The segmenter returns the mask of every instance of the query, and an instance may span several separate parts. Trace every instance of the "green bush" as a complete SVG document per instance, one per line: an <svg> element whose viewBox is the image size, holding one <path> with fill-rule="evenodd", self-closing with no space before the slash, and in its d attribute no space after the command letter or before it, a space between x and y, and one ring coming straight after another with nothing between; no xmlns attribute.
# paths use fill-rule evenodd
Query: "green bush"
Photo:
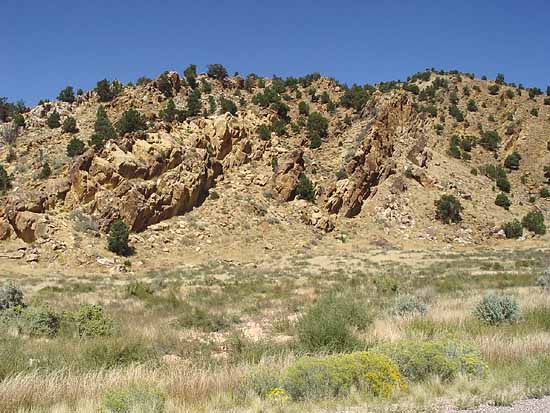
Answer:
<svg viewBox="0 0 550 413"><path fill-rule="evenodd" d="M469 99L467 105L467 110L471 112L477 112L478 110L477 104L476 103L473 99Z"/></svg>
<svg viewBox="0 0 550 413"><path fill-rule="evenodd" d="M542 275L537 278L537 285L542 288L548 290L550 290L550 268L549 270L548 268L543 271Z"/></svg>
<svg viewBox="0 0 550 413"><path fill-rule="evenodd" d="M90 341L85 345L80 357L80 364L86 369L111 369L138 363L144 363L150 361L154 361L156 357L154 352L139 340L125 338L101 338Z"/></svg>
<svg viewBox="0 0 550 413"><path fill-rule="evenodd" d="M11 282L6 282L0 289L0 311L5 310L16 307L24 307L24 295L21 289Z"/></svg>
<svg viewBox="0 0 550 413"><path fill-rule="evenodd" d="M301 199L308 200L306 201L313 202L315 199L315 191L312 183L306 175L302 173L299 178L298 184L296 188L296 196Z"/></svg>
<svg viewBox="0 0 550 413"><path fill-rule="evenodd" d="M408 294L400 294L395 297L391 305L390 310L391 314L399 316L415 315L416 314L421 315L425 315L427 311L427 307L425 303L421 301L418 297Z"/></svg>
<svg viewBox="0 0 550 413"><path fill-rule="evenodd" d="M282 382L282 387L293 400L312 400L345 396L355 389L374 396L388 397L401 388L405 387L397 366L386 356L371 352L354 352L356 353L317 357L306 357L298 360L283 373Z"/></svg>
<svg viewBox="0 0 550 413"><path fill-rule="evenodd" d="M60 116L58 112L54 110L48 117L47 120L47 126L51 129L59 128L61 125L60 120Z"/></svg>
<svg viewBox="0 0 550 413"><path fill-rule="evenodd" d="M10 176L2 165L0 165L0 194L7 190L7 189L11 188L11 183L13 179L11 175Z"/></svg>
<svg viewBox="0 0 550 413"><path fill-rule="evenodd" d="M493 84L495 85L490 85L488 88L489 93L492 95L497 95L500 89L499 85Z"/></svg>
<svg viewBox="0 0 550 413"><path fill-rule="evenodd" d="M187 116L190 117L200 115L202 106L201 101L201 92L197 89L193 89L188 93L187 102Z"/></svg>
<svg viewBox="0 0 550 413"><path fill-rule="evenodd" d="M75 97L73 89L71 86L67 86L67 87L60 91L59 95L58 95L57 99L64 102L72 103L75 101Z"/></svg>
<svg viewBox="0 0 550 413"><path fill-rule="evenodd" d="M60 325L60 319L59 315L49 308L38 306L30 306L21 311L19 327L21 331L29 336L48 337L53 337L58 333Z"/></svg>
<svg viewBox="0 0 550 413"><path fill-rule="evenodd" d="M421 382L435 376L446 382L452 382L460 373L472 377L482 377L486 375L488 369L477 351L468 345L459 344L449 340L439 341L404 341L391 344L385 344L375 347L374 351L378 352L387 356L396 363L401 374L411 382Z"/></svg>
<svg viewBox="0 0 550 413"><path fill-rule="evenodd" d="M196 79L197 75L197 69L196 65L192 64L190 64L183 72L188 85L193 89L197 88L197 83Z"/></svg>
<svg viewBox="0 0 550 413"><path fill-rule="evenodd" d="M309 113L309 106L306 102L302 101L300 101L298 105L299 114L302 115L307 116Z"/></svg>
<svg viewBox="0 0 550 413"><path fill-rule="evenodd" d="M482 134L482 135L479 141L479 144L484 148L491 151L496 151L498 148L501 142L501 138L500 137L496 131L487 131Z"/></svg>
<svg viewBox="0 0 550 413"><path fill-rule="evenodd" d="M535 117L538 117L539 112L537 108L532 108L530 112L531 115Z"/></svg>
<svg viewBox="0 0 550 413"><path fill-rule="evenodd" d="M50 177L52 172L51 167L50 167L48 162L45 162L38 176L40 180L41 179L46 179Z"/></svg>
<svg viewBox="0 0 550 413"><path fill-rule="evenodd" d="M538 235L544 235L546 232L546 227L544 223L544 217L542 213L538 211L532 211L523 216L522 223L523 227L532 232Z"/></svg>
<svg viewBox="0 0 550 413"><path fill-rule="evenodd" d="M238 109L236 104L235 103L235 102L230 99L226 99L225 97L221 96L220 99L220 112L221 114L225 113L229 113L233 115L235 115Z"/></svg>
<svg viewBox="0 0 550 413"><path fill-rule="evenodd" d="M16 128L25 128L26 126L26 124L25 119L23 115L19 113L16 113L13 117L13 121Z"/></svg>
<svg viewBox="0 0 550 413"><path fill-rule="evenodd" d="M101 102L108 102L112 100L115 96L115 92L112 87L110 82L106 79L105 79L98 81L94 90L98 95L100 103Z"/></svg>
<svg viewBox="0 0 550 413"><path fill-rule="evenodd" d="M257 130L258 136L263 140L270 140L271 136L271 131L268 125L263 124L259 126Z"/></svg>
<svg viewBox="0 0 550 413"><path fill-rule="evenodd" d="M176 325L181 328L195 328L207 332L219 332L228 329L233 322L222 314L218 314L206 311L202 309L188 305L186 308L181 309L181 315L179 315L175 321Z"/></svg>
<svg viewBox="0 0 550 413"><path fill-rule="evenodd" d="M113 322L105 313L103 307L93 304L83 304L72 316L76 326L78 337L93 337L108 336L112 334L113 328Z"/></svg>
<svg viewBox="0 0 550 413"><path fill-rule="evenodd" d="M495 204L498 206L502 207L505 209L509 209L510 205L511 207L511 202L506 194L502 193L499 193L496 198L495 200Z"/></svg>
<svg viewBox="0 0 550 413"><path fill-rule="evenodd" d="M129 238L129 229L127 225L121 220L116 220L110 227L109 234L107 242L107 247L109 251L113 252L118 255L125 256L130 255L131 250L128 244Z"/></svg>
<svg viewBox="0 0 550 413"><path fill-rule="evenodd" d="M96 113L96 118L94 126L94 131L95 133L91 136L89 144L97 150L98 150L104 147L106 141L110 139L114 139L116 136L116 132L109 119L105 110L104 106L100 105Z"/></svg>
<svg viewBox="0 0 550 413"><path fill-rule="evenodd" d="M506 322L513 322L518 320L520 315L520 309L516 300L512 296L505 295L487 294L477 305L474 310L474 316L481 321L491 325L497 325Z"/></svg>
<svg viewBox="0 0 550 413"><path fill-rule="evenodd" d="M223 65L219 64L209 64L207 67L207 73L209 77L222 81L223 80L227 77L227 71L225 67Z"/></svg>
<svg viewBox="0 0 550 413"><path fill-rule="evenodd" d="M174 121L177 112L175 104L173 100L174 99L169 99L164 109L162 109L159 113L159 117L164 121L169 123Z"/></svg>
<svg viewBox="0 0 550 413"><path fill-rule="evenodd" d="M322 116L319 112L313 112L308 115L307 124L308 137L310 138L310 141L317 140L321 141L322 139L327 137L328 133L328 120Z"/></svg>
<svg viewBox="0 0 550 413"><path fill-rule="evenodd" d="M542 188L539 193L542 198L550 198L550 189L548 188Z"/></svg>
<svg viewBox="0 0 550 413"><path fill-rule="evenodd" d="M309 352L320 352L331 353L347 351L358 349L361 345L352 333L352 328L365 329L370 322L370 318L365 304L356 299L349 294L342 294L332 293L317 299L314 303L299 320L297 324L298 339L302 347Z"/></svg>
<svg viewBox="0 0 550 413"><path fill-rule="evenodd" d="M502 228L504 230L506 238L511 239L515 239L519 238L523 236L523 227L521 223L516 219L512 221L505 223Z"/></svg>
<svg viewBox="0 0 550 413"><path fill-rule="evenodd" d="M62 128L63 132L68 133L74 133L78 132L78 130L76 120L74 117L69 116L64 120Z"/></svg>
<svg viewBox="0 0 550 413"><path fill-rule="evenodd" d="M129 133L144 130L146 127L146 123L141 114L136 110L131 108L124 112L122 116L116 124L115 127L121 137L127 133Z"/></svg>
<svg viewBox="0 0 550 413"><path fill-rule="evenodd" d="M506 193L509 193L511 189L511 185L509 181L506 177L498 177L496 181L496 186L502 191Z"/></svg>
<svg viewBox="0 0 550 413"><path fill-rule="evenodd" d="M109 413L164 413L166 397L164 393L157 389L149 385L139 384L131 384L131 385L112 389L106 393L103 397L102 407L104 412Z"/></svg>
<svg viewBox="0 0 550 413"><path fill-rule="evenodd" d="M504 164L505 167L512 170L516 170L519 169L519 164L521 159L521 155L517 152L514 151L514 152L506 157Z"/></svg>
<svg viewBox="0 0 550 413"><path fill-rule="evenodd" d="M463 208L461 205L459 200L452 195L442 195L440 199L435 202L436 208L436 218L441 220L442 222L446 224L459 222L461 219L460 213Z"/></svg>
<svg viewBox="0 0 550 413"><path fill-rule="evenodd" d="M449 108L449 114L454 117L457 122L463 122L464 120L464 115L456 105L452 104Z"/></svg>

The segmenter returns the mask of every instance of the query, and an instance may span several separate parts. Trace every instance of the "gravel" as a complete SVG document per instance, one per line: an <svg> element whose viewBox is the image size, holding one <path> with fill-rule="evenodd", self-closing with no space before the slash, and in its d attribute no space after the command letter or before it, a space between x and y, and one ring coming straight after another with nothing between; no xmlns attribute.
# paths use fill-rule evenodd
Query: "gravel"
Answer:
<svg viewBox="0 0 550 413"><path fill-rule="evenodd" d="M478 413L550 413L550 397L545 397L540 399L528 399L515 402L510 406L503 407L487 406L483 406L468 410L463 410L459 412Z"/></svg>

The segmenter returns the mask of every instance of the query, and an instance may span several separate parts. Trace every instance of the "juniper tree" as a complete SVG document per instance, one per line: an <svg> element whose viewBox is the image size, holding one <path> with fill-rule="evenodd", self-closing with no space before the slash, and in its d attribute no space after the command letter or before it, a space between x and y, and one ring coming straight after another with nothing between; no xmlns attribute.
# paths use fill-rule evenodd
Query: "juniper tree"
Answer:
<svg viewBox="0 0 550 413"><path fill-rule="evenodd" d="M75 97L74 92L72 86L67 86L67 87L60 91L60 92L57 98L58 100L69 103L73 103L75 101Z"/></svg>

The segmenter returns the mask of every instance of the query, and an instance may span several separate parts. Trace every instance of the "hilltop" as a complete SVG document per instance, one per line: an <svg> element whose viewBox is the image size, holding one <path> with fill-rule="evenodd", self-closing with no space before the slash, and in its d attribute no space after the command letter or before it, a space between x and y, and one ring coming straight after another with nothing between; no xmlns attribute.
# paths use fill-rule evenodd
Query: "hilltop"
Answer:
<svg viewBox="0 0 550 413"><path fill-rule="evenodd" d="M0 148L1 164L5 172L0 208L0 255L14 263L48 262L59 268L104 268L125 271L125 261L106 250L106 239L110 226L120 219L129 227L135 265L170 265L176 262L203 262L212 257L243 262L297 251L327 251L375 246L470 246L517 242L509 237L536 243L546 239L539 221L531 225L523 219L528 214L547 217L550 205L549 174L544 166L550 165L550 100L539 89L506 83L501 74L495 80L477 79L473 74L428 70L411 76L406 80L350 87L318 74L292 78L228 75L223 65L210 65L208 73L198 74L193 64L182 74L169 70L153 80L142 78L132 85L103 79L94 90L74 92L72 86L62 90L57 101L44 101L30 109L2 102L1 117L4 143ZM436 206L449 195L447 209Z"/></svg>

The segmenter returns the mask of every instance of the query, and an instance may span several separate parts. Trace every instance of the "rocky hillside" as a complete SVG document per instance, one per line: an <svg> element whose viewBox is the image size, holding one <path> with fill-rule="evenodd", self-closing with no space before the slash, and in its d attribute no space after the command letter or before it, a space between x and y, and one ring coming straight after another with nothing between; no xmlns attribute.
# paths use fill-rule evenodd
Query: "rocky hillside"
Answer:
<svg viewBox="0 0 550 413"><path fill-rule="evenodd" d="M317 247L332 248L345 242L357 246L383 242L396 245L413 242L476 244L492 242L505 237L502 226L535 210L549 218L550 193L544 167L550 164L550 100L539 91L505 83L503 78L482 81L469 74L429 71L411 76L407 81L348 87L334 80L314 74L301 78L271 78L227 76L223 67L212 67L208 74L197 74L191 66L183 75L168 71L154 80L140 79L136 85L104 81L94 90L73 95L72 89L63 90L59 100L4 115L0 160L5 172L0 208L0 256L36 262L76 263L83 266L122 263L105 249L105 235L113 221L121 219L133 230L129 240L137 253L137 265L162 256L167 262L202 255L232 259L271 250L283 252ZM459 222L447 224L437 215L436 202L444 195L453 195L462 205ZM524 230L524 238L536 235Z"/></svg>

